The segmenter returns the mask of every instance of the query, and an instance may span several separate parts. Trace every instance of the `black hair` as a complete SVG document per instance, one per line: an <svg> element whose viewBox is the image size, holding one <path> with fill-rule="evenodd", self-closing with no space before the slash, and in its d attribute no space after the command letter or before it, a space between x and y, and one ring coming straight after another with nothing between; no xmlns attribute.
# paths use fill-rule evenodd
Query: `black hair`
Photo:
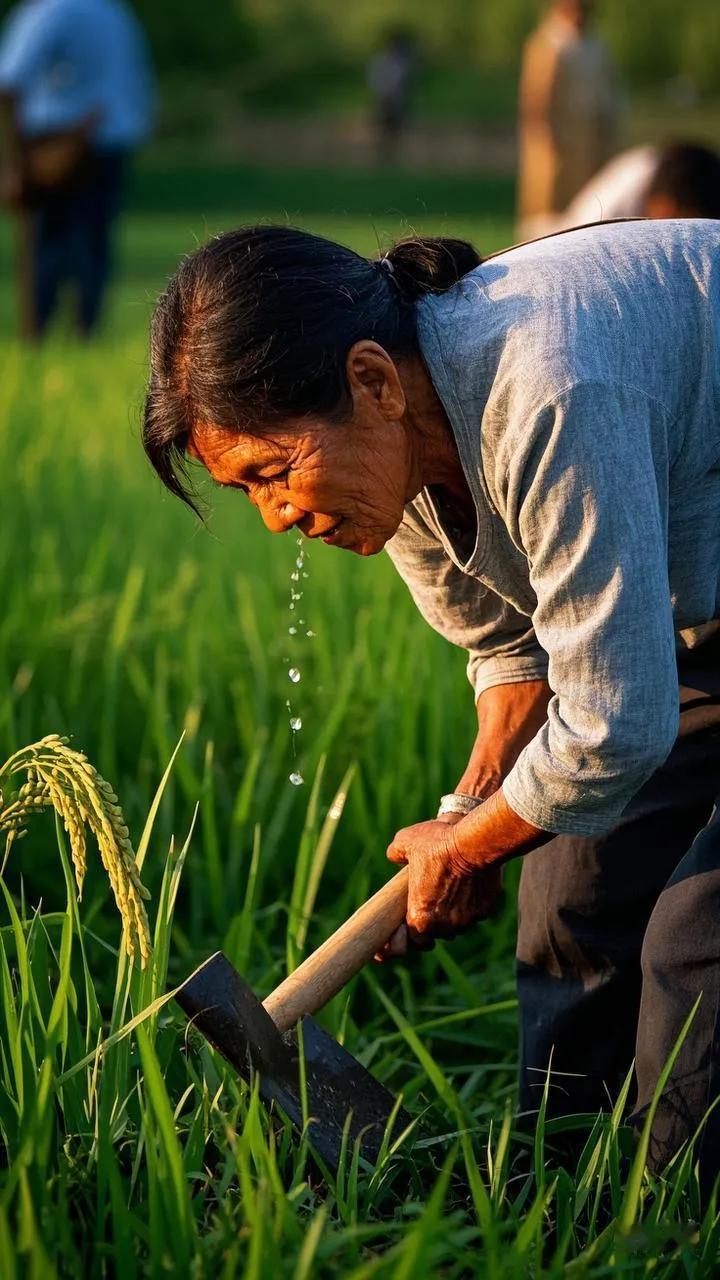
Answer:
<svg viewBox="0 0 720 1280"><path fill-rule="evenodd" d="M645 194L645 199L659 195L672 197L685 216L693 215L711 218L720 218L720 157L717 152L702 145L677 142L664 146L661 150L657 168Z"/></svg>
<svg viewBox="0 0 720 1280"><path fill-rule="evenodd" d="M200 422L241 430L259 430L285 417L318 414L341 420L350 408L345 359L354 342L372 338L397 358L417 350L415 304L422 296L445 292L482 261L471 243L448 238L408 238L397 243L381 260L369 260L347 248L316 235L284 226L258 226L233 230L217 237L184 258L157 303L151 327L150 376L144 411L143 444L153 466L167 488L197 511L186 469L185 450L194 425Z"/></svg>

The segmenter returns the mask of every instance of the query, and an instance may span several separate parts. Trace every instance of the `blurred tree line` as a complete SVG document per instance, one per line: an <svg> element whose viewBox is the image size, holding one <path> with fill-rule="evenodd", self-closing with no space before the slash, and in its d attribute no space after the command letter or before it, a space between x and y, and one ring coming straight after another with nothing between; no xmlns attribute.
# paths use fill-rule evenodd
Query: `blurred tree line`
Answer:
<svg viewBox="0 0 720 1280"><path fill-rule="evenodd" d="M427 63L470 67L495 72L516 72L523 40L544 8L543 0L374 0L356 0L351 6L332 0L174 0L131 0L147 31L160 72L192 78L230 69L242 70L250 83L285 67L290 80L299 68L360 66L390 27L401 25L416 33ZM676 77L686 77L704 94L715 96L720 87L720 0L634 0L599 0L599 22L627 83L642 87L657 87ZM0 14L12 8L12 0L0 0Z"/></svg>
<svg viewBox="0 0 720 1280"><path fill-rule="evenodd" d="M516 69L522 42L543 9L542 0L411 0L357 0L351 5L341 5L335 0L216 0L208 5L192 0L133 0L151 39L160 68L171 71L209 71L272 59L290 64L342 62L365 58L389 27L400 24L415 32L428 59L493 69ZM717 0L692 0L684 5L675 0L643 0L642 4L621 0L599 0L599 23L627 80L642 86L660 85L677 76L689 77L700 91L713 95L720 86L720 5Z"/></svg>

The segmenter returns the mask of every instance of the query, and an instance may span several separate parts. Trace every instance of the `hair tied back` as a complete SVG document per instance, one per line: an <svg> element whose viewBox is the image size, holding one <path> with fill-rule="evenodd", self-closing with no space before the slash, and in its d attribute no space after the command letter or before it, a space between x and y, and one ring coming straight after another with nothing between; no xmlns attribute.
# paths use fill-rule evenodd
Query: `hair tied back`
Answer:
<svg viewBox="0 0 720 1280"><path fill-rule="evenodd" d="M266 432L288 418L309 414L343 422L353 406L346 371L346 355L354 343L371 337L394 358L419 351L415 304L428 295L446 292L481 262L470 243L446 238L407 237L379 258L368 258L332 241L292 227L262 225L238 228L213 238L183 260L158 301L152 323L149 385L145 405L143 439L148 458L169 490L193 505L195 500L186 470L186 449L196 423L205 421L232 431ZM380 273L393 284L392 290L379 286Z"/></svg>

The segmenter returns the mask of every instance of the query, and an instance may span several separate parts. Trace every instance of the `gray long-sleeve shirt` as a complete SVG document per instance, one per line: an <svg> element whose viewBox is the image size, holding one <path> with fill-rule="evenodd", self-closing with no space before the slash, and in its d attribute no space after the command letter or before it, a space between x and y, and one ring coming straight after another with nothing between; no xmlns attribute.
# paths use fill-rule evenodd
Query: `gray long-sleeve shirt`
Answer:
<svg viewBox="0 0 720 1280"><path fill-rule="evenodd" d="M687 220L617 224L580 230L508 251L478 268L449 293L423 300L418 309L420 346L432 379L448 415L476 510L477 526L469 540L438 493L426 489L407 507L403 523L387 549L428 623L470 653L468 672L477 694L494 685L547 677L553 692L546 724L521 755L503 784L508 803L525 819L550 832L599 835L614 823L633 794L668 754L678 729L676 648L678 634L720 618L720 221Z"/></svg>

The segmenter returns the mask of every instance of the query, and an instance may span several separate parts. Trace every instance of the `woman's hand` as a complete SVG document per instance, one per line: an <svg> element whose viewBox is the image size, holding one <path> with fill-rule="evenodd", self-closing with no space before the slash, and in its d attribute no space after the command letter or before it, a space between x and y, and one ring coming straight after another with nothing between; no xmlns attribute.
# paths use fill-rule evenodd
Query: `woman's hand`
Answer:
<svg viewBox="0 0 720 1280"><path fill-rule="evenodd" d="M472 819L457 814L445 814L442 818L414 825L397 832L386 854L392 862L410 866L407 920L375 957L379 962L405 954L410 946L422 949L431 949L435 937L451 938L489 915L502 887L500 864L484 870L472 870L473 858L465 859L452 839L448 839L448 828L461 820L465 830ZM502 857L524 852L551 837L524 823L503 804L497 814L490 797L497 796L503 780L522 750L546 720L548 702L553 693L546 681L538 679L509 685L494 686L484 691L477 700L478 732L473 750L456 790L490 802L472 813L485 815L492 809L493 821L478 844L484 855L493 852Z"/></svg>
<svg viewBox="0 0 720 1280"><path fill-rule="evenodd" d="M458 868L448 830L462 815L448 814L439 819L423 822L403 829L396 834L387 851L387 857L395 863L409 866L408 901L406 920L375 958L380 962L406 954L409 947L426 950L433 946L435 938L451 939L489 915L502 887L501 870L496 868L468 875Z"/></svg>

